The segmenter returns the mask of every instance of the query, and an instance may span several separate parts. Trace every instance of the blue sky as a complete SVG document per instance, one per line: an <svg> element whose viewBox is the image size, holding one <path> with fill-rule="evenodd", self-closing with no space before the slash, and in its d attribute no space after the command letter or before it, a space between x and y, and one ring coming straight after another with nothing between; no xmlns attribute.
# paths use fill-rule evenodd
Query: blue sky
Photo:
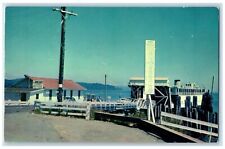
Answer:
<svg viewBox="0 0 225 149"><path fill-rule="evenodd" d="M66 24L66 42L65 61L64 78L76 81L95 82L104 83L104 74L107 73L109 83L116 85L127 85L131 76L144 76L144 44L146 39L156 40L156 76L168 77L172 85L174 79L180 79L184 82L195 82L203 87L210 88L212 76L215 75L215 90L218 91L218 78L219 30L219 9L210 7L193 8L171 7L86 7L68 7L67 9L78 13L78 16L68 18ZM60 23L61 15L57 12L53 12L51 7L7 7L5 13L5 77L10 78L21 77L25 74L36 76L58 78L60 39Z"/></svg>

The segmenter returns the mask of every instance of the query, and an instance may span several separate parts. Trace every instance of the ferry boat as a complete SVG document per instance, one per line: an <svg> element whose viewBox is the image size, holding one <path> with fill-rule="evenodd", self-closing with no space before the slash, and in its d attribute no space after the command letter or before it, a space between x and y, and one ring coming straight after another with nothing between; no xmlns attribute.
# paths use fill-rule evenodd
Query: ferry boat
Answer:
<svg viewBox="0 0 225 149"><path fill-rule="evenodd" d="M162 108L166 108L171 110L174 108L185 108L186 106L191 107L196 107L201 106L203 98L203 96L206 92L205 88L201 88L200 86L195 83L189 83L181 84L181 80L176 80L174 81L174 85L170 86L169 83L169 79L165 77L156 77L155 80L155 93L153 97L152 96L153 102L153 106L158 106L156 105L162 104ZM131 97L136 103L137 101L137 107L140 109L147 109L146 102L145 104L146 99L144 91L144 78L142 77L131 77L127 86L131 88Z"/></svg>
<svg viewBox="0 0 225 149"><path fill-rule="evenodd" d="M174 80L174 84L171 88L171 93L172 101L176 106L176 104L180 104L180 107L183 108L185 107L185 104L189 104L194 107L201 106L203 97L203 94L207 92L206 91L204 88L202 88L195 83L189 83L181 84L181 81L179 80Z"/></svg>

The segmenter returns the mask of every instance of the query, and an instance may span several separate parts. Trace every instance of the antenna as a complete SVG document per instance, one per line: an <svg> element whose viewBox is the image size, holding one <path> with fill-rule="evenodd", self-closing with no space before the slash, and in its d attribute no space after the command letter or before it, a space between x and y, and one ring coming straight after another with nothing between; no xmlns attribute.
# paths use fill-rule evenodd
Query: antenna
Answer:
<svg viewBox="0 0 225 149"><path fill-rule="evenodd" d="M211 96L213 92L214 81L214 77L213 75L212 83L211 92Z"/></svg>

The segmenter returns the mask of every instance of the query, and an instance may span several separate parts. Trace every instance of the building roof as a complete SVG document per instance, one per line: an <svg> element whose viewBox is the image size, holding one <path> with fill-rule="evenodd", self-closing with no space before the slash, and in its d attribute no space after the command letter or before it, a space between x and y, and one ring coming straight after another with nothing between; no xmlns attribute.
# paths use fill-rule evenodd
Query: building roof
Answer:
<svg viewBox="0 0 225 149"><path fill-rule="evenodd" d="M34 81L43 81L43 87L47 89L58 89L58 79L51 78L37 77L36 77L25 75L25 77L30 79ZM77 83L72 80L63 80L63 88L74 90L87 90L84 87Z"/></svg>
<svg viewBox="0 0 225 149"><path fill-rule="evenodd" d="M5 88L6 93L7 92L20 93L32 93L30 92L34 93L43 91L45 89L40 89L26 88L16 88L8 87L10 88Z"/></svg>
<svg viewBox="0 0 225 149"><path fill-rule="evenodd" d="M128 84L129 87L134 86L145 86L144 77L131 77ZM167 77L155 77L155 86L169 86L169 81Z"/></svg>
<svg viewBox="0 0 225 149"><path fill-rule="evenodd" d="M144 80L144 77L131 77L130 80L140 80L140 81ZM168 78L166 77L155 77L155 80L168 80Z"/></svg>

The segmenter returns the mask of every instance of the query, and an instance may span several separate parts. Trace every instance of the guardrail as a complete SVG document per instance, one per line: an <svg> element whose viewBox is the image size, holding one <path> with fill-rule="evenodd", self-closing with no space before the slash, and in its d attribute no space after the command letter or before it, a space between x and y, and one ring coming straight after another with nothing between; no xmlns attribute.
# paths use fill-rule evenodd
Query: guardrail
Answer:
<svg viewBox="0 0 225 149"><path fill-rule="evenodd" d="M5 106L15 106L28 105L32 105L28 102L24 101L14 101L6 100L5 102Z"/></svg>
<svg viewBox="0 0 225 149"><path fill-rule="evenodd" d="M136 109L136 104L131 102L124 103L116 102L90 102L91 108L102 111L109 111L111 112L121 110L125 110Z"/></svg>
<svg viewBox="0 0 225 149"><path fill-rule="evenodd" d="M203 121L190 118L189 118L182 116L177 115L164 112L161 112L160 123L163 125L175 128L177 128L181 129L198 133L207 135L211 138L211 136L218 137L218 133L212 131L213 129L217 129L218 131L218 124L211 123ZM164 117L170 118L172 119L176 119L177 121L184 122L184 121L188 123L193 123L197 126L199 125L208 127L208 130L210 131L204 130L202 130L200 126L199 130L198 127L196 128L191 127L182 125L183 124L176 124L172 122L170 122L164 119ZM210 141L211 139L209 139L209 143Z"/></svg>
<svg viewBox="0 0 225 149"><path fill-rule="evenodd" d="M124 110L129 110L134 109L136 108L136 104L128 102L129 103L110 102L84 102L80 103L76 102L43 102L35 101L34 108L36 110L40 110L41 113L48 114L58 115L71 116L82 116L86 118L86 119L90 119L91 108L92 109L102 111L115 112L113 111Z"/></svg>
<svg viewBox="0 0 225 149"><path fill-rule="evenodd" d="M41 113L46 114L58 115L71 116L82 116L88 118L89 118L89 115L91 113L86 111L91 111L87 109L90 108L89 104L85 103L69 102L40 102L36 101L34 105L34 109L36 110L40 110Z"/></svg>

